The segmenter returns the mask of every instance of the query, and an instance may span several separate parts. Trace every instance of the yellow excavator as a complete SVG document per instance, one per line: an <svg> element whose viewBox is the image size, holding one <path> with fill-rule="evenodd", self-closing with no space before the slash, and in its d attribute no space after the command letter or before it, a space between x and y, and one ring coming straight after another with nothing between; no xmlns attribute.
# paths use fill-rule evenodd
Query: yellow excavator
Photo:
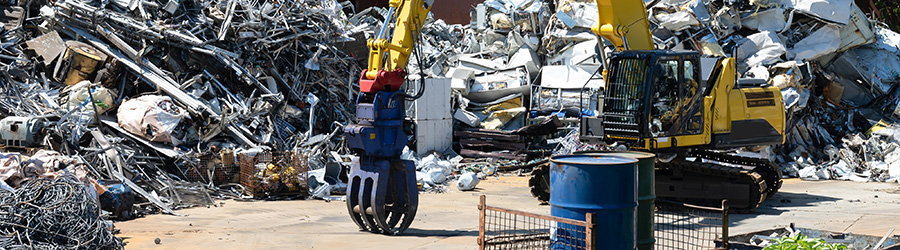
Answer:
<svg viewBox="0 0 900 250"><path fill-rule="evenodd" d="M656 50L651 35L646 9L642 0L597 0L599 23L591 28L595 34L610 42L617 50L608 59L600 52L604 67L595 74L603 74L605 87L599 116L581 118L580 140L593 143L620 143L634 149L672 156L669 161L656 163L656 195L661 198L717 207L726 198L730 207L738 211L751 211L780 188L782 181L778 167L767 160L724 154L719 151L743 147L782 144L784 140L785 120L784 106L779 89L750 79L738 79L734 58L722 57L703 61L716 61L706 81L702 75L701 55L695 51ZM538 173L531 182L533 193L540 199L544 191L549 191L548 185L540 186L546 179Z"/></svg>

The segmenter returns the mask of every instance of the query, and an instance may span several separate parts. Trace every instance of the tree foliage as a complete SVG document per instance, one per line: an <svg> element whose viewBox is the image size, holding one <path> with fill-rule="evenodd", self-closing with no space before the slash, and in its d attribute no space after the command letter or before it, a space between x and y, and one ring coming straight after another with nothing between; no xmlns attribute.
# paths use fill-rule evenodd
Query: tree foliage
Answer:
<svg viewBox="0 0 900 250"><path fill-rule="evenodd" d="M879 11L881 15L880 20L888 25L891 30L896 31L900 31L900 3L895 0L872 0L875 6Z"/></svg>

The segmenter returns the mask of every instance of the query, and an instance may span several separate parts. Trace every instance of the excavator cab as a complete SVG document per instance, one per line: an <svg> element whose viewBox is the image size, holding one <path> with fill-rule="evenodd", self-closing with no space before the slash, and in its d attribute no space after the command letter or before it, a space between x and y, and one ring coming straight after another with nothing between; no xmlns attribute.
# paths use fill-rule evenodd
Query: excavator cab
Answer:
<svg viewBox="0 0 900 250"><path fill-rule="evenodd" d="M643 144L644 139L703 134L704 116L702 106L702 97L709 87L701 81L700 58L697 52L680 52L660 50L652 51L628 51L615 54L610 60L602 108L600 117L583 119L582 137L592 138L596 141L629 141ZM687 116L681 114L692 114Z"/></svg>

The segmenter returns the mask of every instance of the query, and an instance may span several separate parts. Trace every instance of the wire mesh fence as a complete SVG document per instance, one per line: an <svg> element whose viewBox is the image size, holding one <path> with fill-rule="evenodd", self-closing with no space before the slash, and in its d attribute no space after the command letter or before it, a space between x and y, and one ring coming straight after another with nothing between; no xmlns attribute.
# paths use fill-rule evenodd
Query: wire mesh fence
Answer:
<svg viewBox="0 0 900 250"><path fill-rule="evenodd" d="M595 214L587 213L584 221L536 214L486 205L485 196L481 196L479 208L480 214L480 225L478 242L480 249L598 249L597 245L602 243L595 242L595 233L597 226ZM705 207L663 200L656 200L654 220L655 250L676 250L717 249L716 240L728 238L728 209L724 202L721 208ZM728 248L726 241L724 248Z"/></svg>
<svg viewBox="0 0 900 250"><path fill-rule="evenodd" d="M542 215L502 208L487 206L485 202L485 196L481 196L480 210L479 249L519 249L523 250L534 249L593 249L594 244L592 235L595 228L594 214L586 214L586 220L582 221L550 216Z"/></svg>
<svg viewBox="0 0 900 250"><path fill-rule="evenodd" d="M308 188L308 168L307 159L300 154L287 151L276 151L274 152L261 152L253 156L250 155L240 154L238 158L240 173L240 183L252 193L255 197L264 197L272 195L295 195L306 196Z"/></svg>
<svg viewBox="0 0 900 250"><path fill-rule="evenodd" d="M677 250L710 249L716 249L716 239L728 239L728 218L727 207L723 201L723 208L704 207L681 203L662 200L656 200L656 209L654 219L655 249L660 250L672 249Z"/></svg>
<svg viewBox="0 0 900 250"><path fill-rule="evenodd" d="M195 159L191 159L189 164L182 167L182 171L188 181L207 183L211 183L218 186L229 183L239 183L239 166L235 160L233 151L226 149L219 152L213 152L209 151L196 154Z"/></svg>

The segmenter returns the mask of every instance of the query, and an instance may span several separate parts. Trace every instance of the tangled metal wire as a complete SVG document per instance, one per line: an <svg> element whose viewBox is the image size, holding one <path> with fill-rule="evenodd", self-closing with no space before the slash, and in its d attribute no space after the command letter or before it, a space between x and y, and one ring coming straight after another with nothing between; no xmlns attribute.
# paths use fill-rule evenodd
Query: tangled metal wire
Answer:
<svg viewBox="0 0 900 250"><path fill-rule="evenodd" d="M122 239L114 236L111 230L106 227L99 214L100 209L98 204L88 192L84 183L70 175L64 175L54 180L43 178L30 181L14 192L0 191L0 249L124 249Z"/></svg>

